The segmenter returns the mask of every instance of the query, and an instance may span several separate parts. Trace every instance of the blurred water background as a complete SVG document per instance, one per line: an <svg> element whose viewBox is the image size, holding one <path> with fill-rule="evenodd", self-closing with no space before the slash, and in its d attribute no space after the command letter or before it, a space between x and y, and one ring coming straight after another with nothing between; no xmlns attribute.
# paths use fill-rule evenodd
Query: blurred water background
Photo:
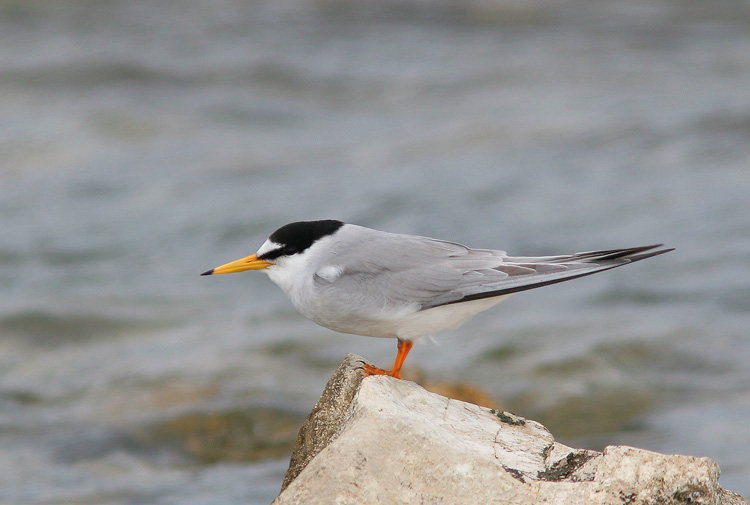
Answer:
<svg viewBox="0 0 750 505"><path fill-rule="evenodd" d="M304 319L261 273L199 278L199 272L253 252L276 227L301 219L333 218L395 232L419 234L530 255L665 243L677 251L608 273L521 294L453 331L414 347L405 367L435 380L481 385L503 408L543 421L563 443L599 449L613 443L713 458L721 465L723 487L750 496L750 4L743 1L628 0L318 1L1 0L0 10L0 504L265 504L277 494L296 430L344 354L355 351L387 367L395 355L395 342L332 333Z"/></svg>

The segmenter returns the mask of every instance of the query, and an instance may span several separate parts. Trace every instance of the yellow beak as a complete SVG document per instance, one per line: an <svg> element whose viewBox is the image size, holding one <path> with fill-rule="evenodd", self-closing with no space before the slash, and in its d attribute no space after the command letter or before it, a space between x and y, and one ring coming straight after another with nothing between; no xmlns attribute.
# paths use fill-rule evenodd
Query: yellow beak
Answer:
<svg viewBox="0 0 750 505"><path fill-rule="evenodd" d="M261 259L258 259L256 254L225 264L203 273L201 275L223 274L240 272L248 270L255 270L264 269L274 264Z"/></svg>

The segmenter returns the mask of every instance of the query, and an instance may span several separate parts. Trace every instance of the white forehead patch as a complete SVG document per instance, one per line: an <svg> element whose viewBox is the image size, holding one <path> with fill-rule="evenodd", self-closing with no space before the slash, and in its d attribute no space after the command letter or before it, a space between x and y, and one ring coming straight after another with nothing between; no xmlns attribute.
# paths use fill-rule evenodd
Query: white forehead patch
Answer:
<svg viewBox="0 0 750 505"><path fill-rule="evenodd" d="M281 245L268 239L260 247L257 252L257 256L261 256L264 254L281 247Z"/></svg>

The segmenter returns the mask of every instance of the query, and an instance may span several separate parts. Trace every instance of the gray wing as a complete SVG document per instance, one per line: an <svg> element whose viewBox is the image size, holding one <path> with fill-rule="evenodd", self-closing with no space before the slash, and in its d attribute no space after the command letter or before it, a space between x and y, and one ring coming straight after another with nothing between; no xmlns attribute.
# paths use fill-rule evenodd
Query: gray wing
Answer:
<svg viewBox="0 0 750 505"><path fill-rule="evenodd" d="M421 237L375 232L342 246L336 264L337 276L327 279L316 275L316 284L322 289L335 286L337 293L347 293L361 303L381 308L411 306L415 310L423 310L443 305L509 294L584 276L617 267L670 251L666 249L652 251L660 245L542 257L510 257L504 251L494 250L471 249L460 244Z"/></svg>
<svg viewBox="0 0 750 505"><path fill-rule="evenodd" d="M553 284L597 273L672 251L674 248L654 250L663 244L657 244L648 246L577 253L571 255L544 257L506 257L503 265L489 270L507 273L506 277L495 282L486 282L479 286L460 287L459 290L463 297L437 304L442 305L504 295ZM527 271L513 271L514 267ZM496 275L488 272L489 276L494 277Z"/></svg>

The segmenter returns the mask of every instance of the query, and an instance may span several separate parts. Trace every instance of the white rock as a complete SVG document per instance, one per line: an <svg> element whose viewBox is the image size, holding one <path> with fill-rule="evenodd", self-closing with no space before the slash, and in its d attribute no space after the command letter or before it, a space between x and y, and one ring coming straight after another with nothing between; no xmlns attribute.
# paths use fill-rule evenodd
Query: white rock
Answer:
<svg viewBox="0 0 750 505"><path fill-rule="evenodd" d="M613 504L671 504L748 505L744 498L718 487L719 467L709 458L664 455L630 447L607 447L604 452L572 449L556 442L545 427L536 422L429 393L414 383L381 376L362 379L357 367L359 358L350 354L335 374L302 429L282 491L272 505L358 504Z"/></svg>

